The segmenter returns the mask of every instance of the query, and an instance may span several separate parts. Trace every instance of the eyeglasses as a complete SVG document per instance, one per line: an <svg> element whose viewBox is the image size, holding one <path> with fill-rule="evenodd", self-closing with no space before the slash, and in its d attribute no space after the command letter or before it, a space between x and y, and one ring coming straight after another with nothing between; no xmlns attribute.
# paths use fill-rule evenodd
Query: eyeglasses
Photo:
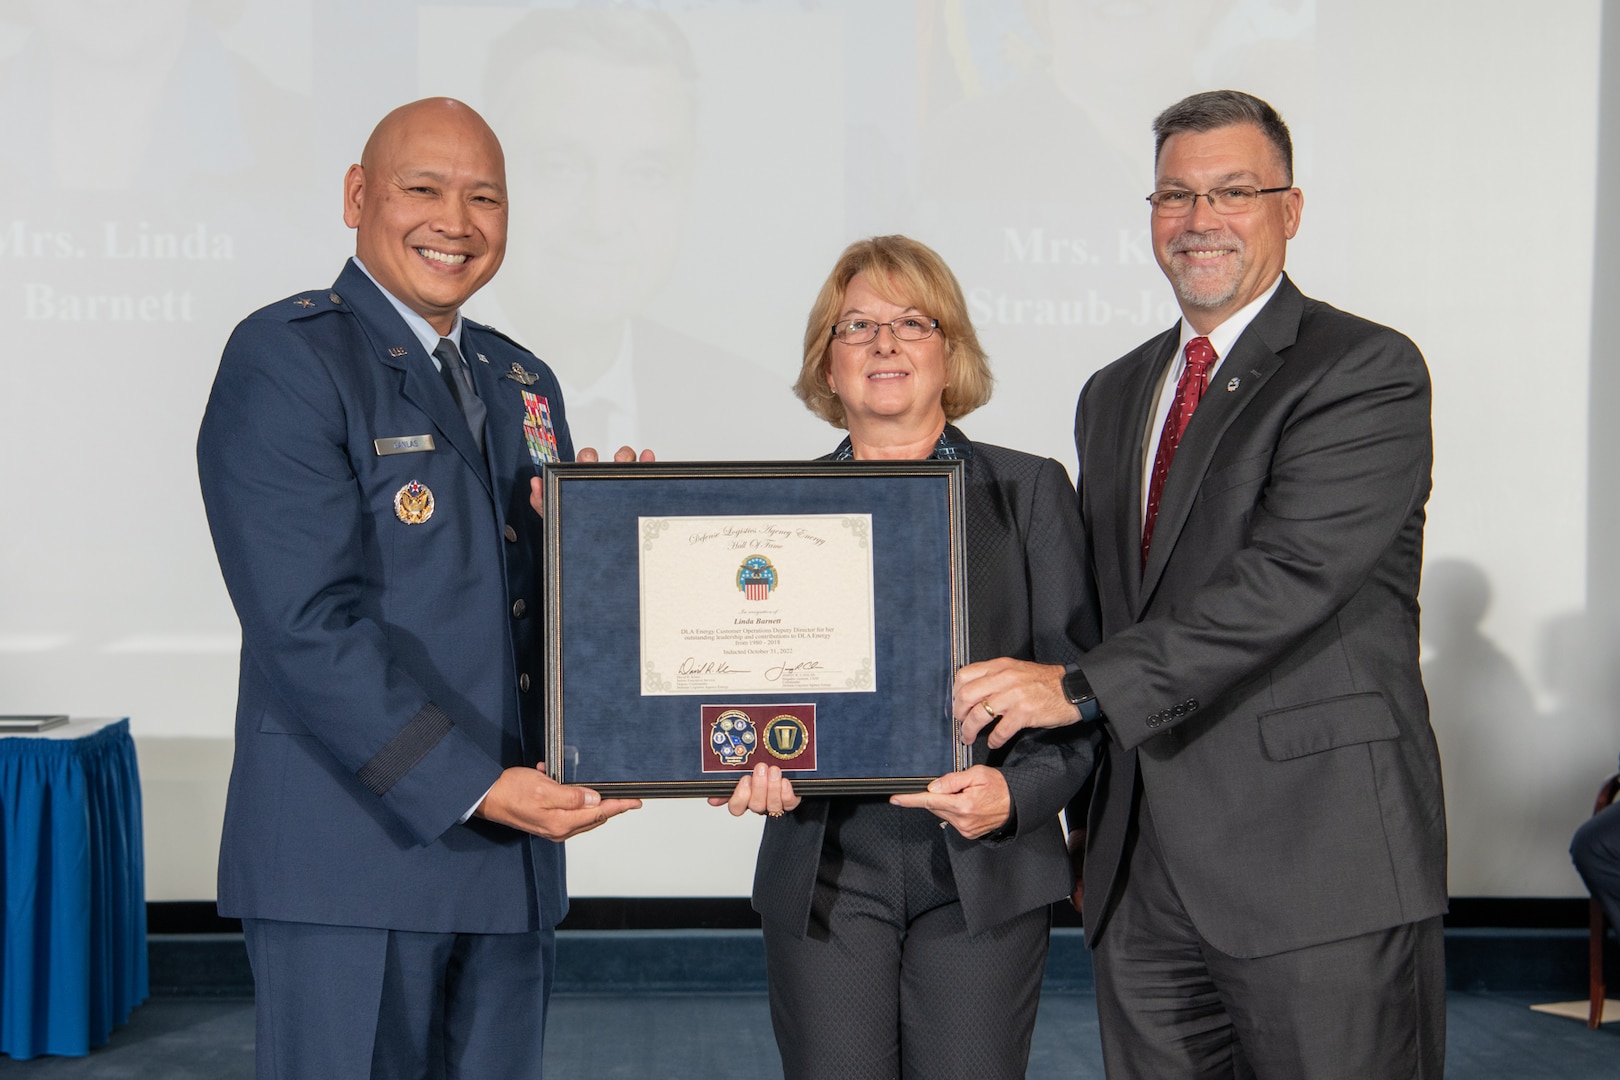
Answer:
<svg viewBox="0 0 1620 1080"><path fill-rule="evenodd" d="M1199 198L1207 198L1214 211L1223 215L1233 215L1247 212L1257 208L1259 196L1292 190L1289 186L1260 189L1250 186L1220 186L1202 194L1182 189L1167 189L1156 191L1145 198L1152 204L1154 216L1166 218L1184 217L1193 214Z"/></svg>
<svg viewBox="0 0 1620 1080"><path fill-rule="evenodd" d="M882 327L888 327L895 338L906 341L920 341L929 338L939 327L939 320L913 314L886 323L868 319L853 319L834 324L831 331L832 337L847 345L860 345L874 341Z"/></svg>

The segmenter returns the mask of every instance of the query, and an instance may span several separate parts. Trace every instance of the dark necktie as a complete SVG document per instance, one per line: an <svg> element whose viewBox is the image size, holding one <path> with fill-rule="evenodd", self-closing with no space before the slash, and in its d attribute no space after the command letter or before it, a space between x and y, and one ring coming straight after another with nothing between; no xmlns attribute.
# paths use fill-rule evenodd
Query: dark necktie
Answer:
<svg viewBox="0 0 1620 1080"><path fill-rule="evenodd" d="M1190 340L1185 347L1186 363L1160 436L1150 483L1142 531L1141 560L1145 569L1160 502L1170 467L1188 423L1200 400L1216 357L1208 338L1201 335Z"/></svg>
<svg viewBox="0 0 1620 1080"><path fill-rule="evenodd" d="M484 448L484 428L487 411L473 384L470 373L453 340L442 337L433 355L440 361L440 371L453 398L463 413L476 444L481 452Z"/></svg>

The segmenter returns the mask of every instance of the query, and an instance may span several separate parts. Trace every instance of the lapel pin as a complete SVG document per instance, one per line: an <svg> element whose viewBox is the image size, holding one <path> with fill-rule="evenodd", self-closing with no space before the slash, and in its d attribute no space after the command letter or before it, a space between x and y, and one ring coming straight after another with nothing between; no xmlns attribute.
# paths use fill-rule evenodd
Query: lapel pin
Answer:
<svg viewBox="0 0 1620 1080"><path fill-rule="evenodd" d="M480 361L486 365L489 363L486 356L481 353L476 353L477 357Z"/></svg>
<svg viewBox="0 0 1620 1080"><path fill-rule="evenodd" d="M525 386L533 385L538 379L538 375L529 372L519 363L514 361L509 372L507 372L505 377L516 381Z"/></svg>
<svg viewBox="0 0 1620 1080"><path fill-rule="evenodd" d="M1239 377L1232 377L1226 385L1226 392L1234 392L1239 388L1241 381Z"/></svg>
<svg viewBox="0 0 1620 1080"><path fill-rule="evenodd" d="M292 301L297 305L304 308L308 308L313 306L313 301L305 297Z"/></svg>
<svg viewBox="0 0 1620 1080"><path fill-rule="evenodd" d="M399 346L393 346L388 349L389 356L397 358L406 355L407 350L403 347Z"/></svg>

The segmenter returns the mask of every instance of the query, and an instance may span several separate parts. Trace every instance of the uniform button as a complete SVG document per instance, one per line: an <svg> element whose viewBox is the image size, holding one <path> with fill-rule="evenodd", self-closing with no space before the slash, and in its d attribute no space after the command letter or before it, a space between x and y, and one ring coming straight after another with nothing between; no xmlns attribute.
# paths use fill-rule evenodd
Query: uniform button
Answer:
<svg viewBox="0 0 1620 1080"><path fill-rule="evenodd" d="M527 692L530 687L530 679L527 673L521 673L518 680L518 685L521 692Z"/></svg>
<svg viewBox="0 0 1620 1080"><path fill-rule="evenodd" d="M520 598L512 604L512 613L514 618L521 618L525 615L526 609L526 604L524 600Z"/></svg>
<svg viewBox="0 0 1620 1080"><path fill-rule="evenodd" d="M506 541L510 543L515 543L517 539L517 533L514 527L509 524L506 524L503 531Z"/></svg>

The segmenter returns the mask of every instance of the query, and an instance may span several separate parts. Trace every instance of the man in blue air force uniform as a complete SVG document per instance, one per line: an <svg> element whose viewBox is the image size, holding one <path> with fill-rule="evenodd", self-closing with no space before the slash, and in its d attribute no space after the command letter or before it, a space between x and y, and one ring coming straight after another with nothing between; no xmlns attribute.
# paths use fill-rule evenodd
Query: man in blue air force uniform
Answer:
<svg viewBox="0 0 1620 1080"><path fill-rule="evenodd" d="M344 223L357 230L356 256L332 287L295 295L248 316L228 341L198 438L199 473L213 539L243 633L236 740L219 869L219 911L242 918L255 977L260 1077L538 1076L556 925L567 907L561 841L637 804L552 782L536 767L541 751L538 466L574 457L557 383L547 366L501 334L460 317L459 307L497 272L505 251L507 209L502 148L482 118L458 101L429 98L385 116L344 179Z"/></svg>

